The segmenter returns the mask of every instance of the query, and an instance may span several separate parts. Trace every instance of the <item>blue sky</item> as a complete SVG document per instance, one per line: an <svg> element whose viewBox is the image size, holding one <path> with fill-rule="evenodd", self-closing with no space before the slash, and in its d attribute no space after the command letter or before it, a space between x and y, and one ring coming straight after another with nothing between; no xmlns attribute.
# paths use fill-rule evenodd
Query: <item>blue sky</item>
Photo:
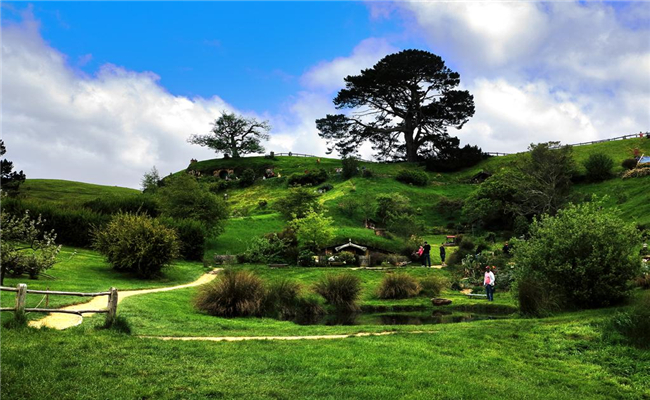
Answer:
<svg viewBox="0 0 650 400"><path fill-rule="evenodd" d="M30 178L54 178L133 187L138 187L142 175L154 165L164 174L186 168L190 158L214 158L214 152L186 142L190 134L208 134L211 122L224 110L269 121L273 128L267 150L325 155L326 143L318 137L314 120L335 111L331 102L346 76L372 66L384 56L411 47L438 53L450 68L461 73L461 85L475 96L476 114L460 131L449 131L464 143L477 144L486 151L512 152L525 150L529 144L553 140L572 143L650 130L650 2L452 2L376 2L2 2L2 131L10 160ZM360 151L365 159L373 156L367 144Z"/></svg>

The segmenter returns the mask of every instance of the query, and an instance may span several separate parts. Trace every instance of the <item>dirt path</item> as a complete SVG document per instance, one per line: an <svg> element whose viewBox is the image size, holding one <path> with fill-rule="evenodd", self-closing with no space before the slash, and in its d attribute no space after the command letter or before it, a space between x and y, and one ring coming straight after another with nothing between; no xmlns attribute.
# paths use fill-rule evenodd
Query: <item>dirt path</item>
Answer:
<svg viewBox="0 0 650 400"><path fill-rule="evenodd" d="M46 327L62 330L79 325L83 322L83 317L74 314L52 313L41 319L29 322L29 326L37 328ZM169 291L202 285L213 280L221 269L220 267L208 273L203 275L193 282L186 284L169 287L158 288L137 290L121 291L118 294L118 304L125 298L137 295ZM60 308L63 310L77 311L84 310L94 310L106 308L107 304L107 296L97 296L88 302ZM87 313L86 316L92 316L94 313Z"/></svg>
<svg viewBox="0 0 650 400"><path fill-rule="evenodd" d="M400 333L416 334L423 333L431 333L426 331L397 332L395 331L387 331L383 332L371 333L365 332L350 334L324 335L298 336L260 336L238 337L176 337L154 336L138 336L141 338L158 339L168 341L172 340L183 341L213 341L217 342L224 341L228 342L258 340L282 340L286 341L297 340L311 340L334 339L342 339L356 337L385 336Z"/></svg>

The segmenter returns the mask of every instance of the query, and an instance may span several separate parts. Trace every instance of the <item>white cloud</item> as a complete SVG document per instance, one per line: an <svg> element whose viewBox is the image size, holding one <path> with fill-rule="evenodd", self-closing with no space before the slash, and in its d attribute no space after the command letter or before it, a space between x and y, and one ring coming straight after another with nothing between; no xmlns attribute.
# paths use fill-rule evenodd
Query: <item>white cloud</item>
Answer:
<svg viewBox="0 0 650 400"><path fill-rule="evenodd" d="M38 30L38 23L27 13L22 24L13 24L3 27L2 59L3 97L3 110L2 130L8 153L16 168L24 170L29 178L56 178L125 186L137 188L144 173L154 165L164 174L184 168L191 158L214 158L214 152L185 142L192 133L208 133L211 123L221 110L233 110L220 97L191 99L172 95L159 85L158 76L149 72L136 72L112 65L104 65L94 77L79 75L67 63L67 57L43 42Z"/></svg>
<svg viewBox="0 0 650 400"><path fill-rule="evenodd" d="M325 61L312 68L301 77L301 82L303 86L313 90L322 90L327 92L331 92L339 89L345 86L344 78L349 75L358 75L362 69L370 68L385 56L396 51L396 48L389 44L387 40L379 38L368 38L359 43L348 57L339 57L330 61Z"/></svg>

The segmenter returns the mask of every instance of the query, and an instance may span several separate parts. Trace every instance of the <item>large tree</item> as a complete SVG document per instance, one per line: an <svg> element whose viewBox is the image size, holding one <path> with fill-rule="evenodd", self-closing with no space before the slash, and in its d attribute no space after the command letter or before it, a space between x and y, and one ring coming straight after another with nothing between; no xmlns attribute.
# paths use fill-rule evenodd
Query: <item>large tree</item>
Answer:
<svg viewBox="0 0 650 400"><path fill-rule="evenodd" d="M267 121L260 122L253 118L247 118L223 111L221 116L213 122L212 134L204 135L191 135L187 142L211 148L218 153L222 153L237 158L244 154L255 153L262 153L266 150L260 144L261 140L268 140L271 127Z"/></svg>
<svg viewBox="0 0 650 400"><path fill-rule="evenodd" d="M469 92L455 89L461 83L459 74L449 69L439 56L422 50L405 50L398 53L386 56L370 69L362 70L360 75L345 77L346 87L339 92L333 101L337 109L352 109L349 114L328 115L316 121L320 136L328 140L329 152L335 149L343 156L354 153L366 139L371 142L380 159L394 158L415 161L421 156L435 156L449 141L447 127L461 128L474 113L474 101Z"/></svg>

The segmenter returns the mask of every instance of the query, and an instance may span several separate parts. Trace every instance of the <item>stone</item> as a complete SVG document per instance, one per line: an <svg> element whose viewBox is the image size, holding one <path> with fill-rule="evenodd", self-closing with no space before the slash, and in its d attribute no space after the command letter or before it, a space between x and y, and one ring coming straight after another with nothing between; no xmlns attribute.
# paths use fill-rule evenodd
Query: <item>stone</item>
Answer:
<svg viewBox="0 0 650 400"><path fill-rule="evenodd" d="M452 303L452 300L441 298L432 298L431 301L434 306L439 306L448 305Z"/></svg>

